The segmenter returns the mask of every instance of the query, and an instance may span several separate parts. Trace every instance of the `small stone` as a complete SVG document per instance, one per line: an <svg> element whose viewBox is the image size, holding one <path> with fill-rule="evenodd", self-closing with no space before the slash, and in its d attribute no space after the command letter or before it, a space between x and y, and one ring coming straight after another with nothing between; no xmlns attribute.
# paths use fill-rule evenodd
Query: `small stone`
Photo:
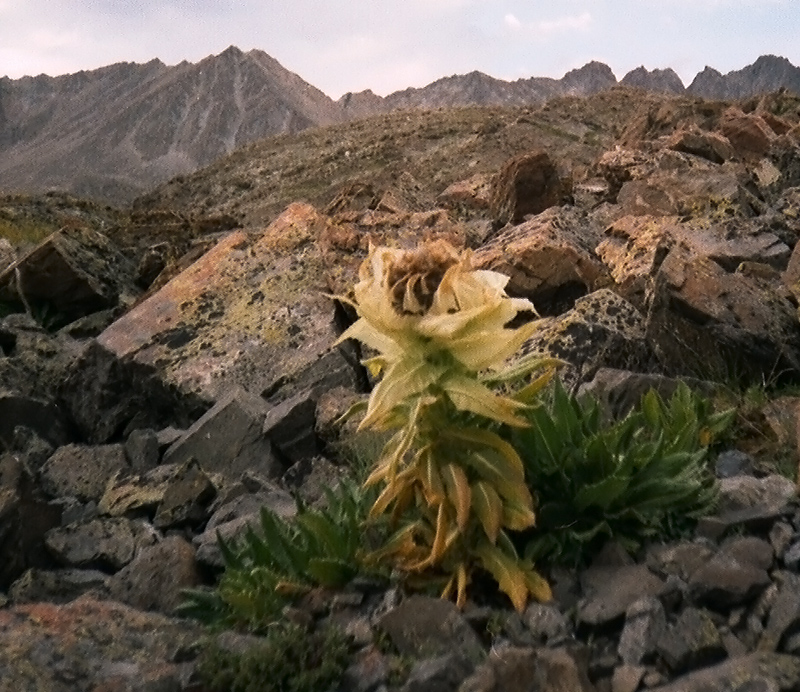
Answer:
<svg viewBox="0 0 800 692"><path fill-rule="evenodd" d="M718 478L730 478L736 476L751 474L754 467L754 459L748 454L738 450L726 450L718 455L716 463L716 474Z"/></svg>
<svg viewBox="0 0 800 692"><path fill-rule="evenodd" d="M666 630L666 616L663 606L658 598L646 597L636 601L628 607L618 647L618 653L622 663L637 666L656 653L657 643Z"/></svg>
<svg viewBox="0 0 800 692"><path fill-rule="evenodd" d="M696 608L686 608L680 615L675 625L671 626L659 642L657 646L659 654L674 673L680 673L690 669L709 665L724 658L726 654L719 632L708 614Z"/></svg>
<svg viewBox="0 0 800 692"><path fill-rule="evenodd" d="M785 552L791 543L794 533L793 527L787 521L777 521L770 530L769 535L769 541L773 548L776 558L780 561L783 557Z"/></svg>
<svg viewBox="0 0 800 692"><path fill-rule="evenodd" d="M646 668L642 666L624 664L616 667L612 676L611 687L612 692L635 692L639 687L646 672Z"/></svg>

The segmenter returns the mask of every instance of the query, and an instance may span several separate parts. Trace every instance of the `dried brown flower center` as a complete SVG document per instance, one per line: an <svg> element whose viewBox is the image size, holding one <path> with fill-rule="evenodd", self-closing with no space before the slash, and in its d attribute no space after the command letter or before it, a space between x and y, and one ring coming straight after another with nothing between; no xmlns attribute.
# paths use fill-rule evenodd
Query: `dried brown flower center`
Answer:
<svg viewBox="0 0 800 692"><path fill-rule="evenodd" d="M414 311L409 310L404 299L409 289L421 307L421 315L431 308L434 296L446 271L459 262L457 252L445 241L434 241L423 245L416 249L405 253L391 264L387 271L387 281L391 294L393 307L400 314L410 314Z"/></svg>

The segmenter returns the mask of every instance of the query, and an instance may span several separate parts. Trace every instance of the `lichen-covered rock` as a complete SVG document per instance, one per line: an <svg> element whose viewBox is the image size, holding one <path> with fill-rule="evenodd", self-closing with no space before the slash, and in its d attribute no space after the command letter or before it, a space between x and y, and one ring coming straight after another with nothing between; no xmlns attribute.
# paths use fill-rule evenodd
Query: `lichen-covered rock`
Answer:
<svg viewBox="0 0 800 692"><path fill-rule="evenodd" d="M72 496L84 501L90 500L99 501L103 494L109 481L118 473L128 468L128 463L123 446L119 444L94 446L71 444L58 448L55 452L45 463L40 470L40 480L44 491L53 497Z"/></svg>
<svg viewBox="0 0 800 692"><path fill-rule="evenodd" d="M557 314L570 308L576 298L594 289L605 272L593 251L600 239L599 233L586 219L567 209L557 208L545 211L526 222L503 231L488 242L474 254L475 268L496 271L510 277L506 289L510 295L526 297L531 300L541 314Z"/></svg>

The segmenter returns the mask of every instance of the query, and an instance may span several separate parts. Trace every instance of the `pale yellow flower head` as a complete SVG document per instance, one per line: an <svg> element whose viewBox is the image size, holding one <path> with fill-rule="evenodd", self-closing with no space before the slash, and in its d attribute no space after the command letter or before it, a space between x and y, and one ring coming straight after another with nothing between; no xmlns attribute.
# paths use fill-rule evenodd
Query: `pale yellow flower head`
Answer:
<svg viewBox="0 0 800 692"><path fill-rule="evenodd" d="M473 269L469 250L460 254L445 241L427 242L410 251L385 247L371 247L369 255L360 267L358 284L354 287L355 305L360 317L340 338L356 338L381 353L367 364L374 373L384 372L383 379L373 392L363 426L372 425L379 427L386 422L394 409L434 386L445 392L456 407L513 424L521 424L513 411L522 404L497 395L475 379L475 373L488 369L498 369L536 329L535 322L513 330L505 327L521 311L534 311L529 300L508 297L504 291L509 278L497 272Z"/></svg>

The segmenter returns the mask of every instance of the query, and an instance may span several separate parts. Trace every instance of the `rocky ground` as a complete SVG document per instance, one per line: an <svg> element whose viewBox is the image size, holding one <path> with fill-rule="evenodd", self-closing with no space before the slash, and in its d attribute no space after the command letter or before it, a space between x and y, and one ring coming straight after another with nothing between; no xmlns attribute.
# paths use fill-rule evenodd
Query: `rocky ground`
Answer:
<svg viewBox="0 0 800 692"><path fill-rule="evenodd" d="M800 690L800 516L794 480L800 399L790 395L800 380L800 106L784 94L737 104L644 96L623 89L588 102L567 99L538 112L487 110L470 109L448 117L469 120L472 135L449 148L436 144L360 171L345 153L307 173L307 195L296 194L301 181L267 194L257 173L260 148L251 148L143 199L128 221L68 224L35 247L0 241L0 380L0 690L130 690L202 692L195 667L205 629L173 614L183 589L213 582L223 562L214 536L236 536L265 504L284 517L294 514L293 491L313 502L345 469L334 419L370 385L355 345L332 346L353 315L329 295L347 292L370 241L410 246L427 236L474 248L475 264L510 275L509 293L531 299L545 320L525 347L567 360L565 383L594 389L613 410L649 385L669 388L677 377L722 382L731 389L756 384L785 394L765 396L738 435L715 453L722 494L717 514L700 522L693 536L631 556L610 544L586 570L550 570L555 600L517 613L500 601L469 604L463 613L447 602L363 583L297 606L309 619L334 621L350 635L351 661L341 689L368 691L613 690ZM291 141L285 157L314 149L302 138L339 136L322 130ZM223 647L246 647L254 640L216 633ZM541 136L510 137L532 123ZM432 131L443 123L442 114L429 114ZM321 188L320 171L339 184ZM451 164L434 175L445 153Z"/></svg>

